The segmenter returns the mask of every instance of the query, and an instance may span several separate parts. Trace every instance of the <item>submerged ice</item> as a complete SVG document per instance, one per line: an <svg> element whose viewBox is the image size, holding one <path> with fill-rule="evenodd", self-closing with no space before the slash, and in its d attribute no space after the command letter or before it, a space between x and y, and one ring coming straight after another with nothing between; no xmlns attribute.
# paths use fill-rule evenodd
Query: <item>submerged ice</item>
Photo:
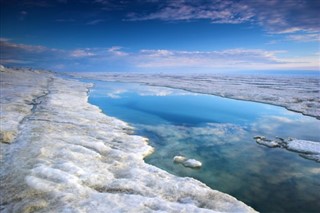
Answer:
<svg viewBox="0 0 320 213"><path fill-rule="evenodd" d="M69 80L62 79L50 73L27 70L21 70L1 68L2 90L4 95L1 99L1 155L1 212L106 212L148 212L152 211L173 212L254 212L254 210L243 203L228 195L211 189L200 182L191 178L183 178L175 176L144 162L143 158L153 151L146 138L129 134L132 128L125 123L101 113L100 109L86 102L88 89L91 85ZM7 139L8 132L14 132L14 137Z"/></svg>

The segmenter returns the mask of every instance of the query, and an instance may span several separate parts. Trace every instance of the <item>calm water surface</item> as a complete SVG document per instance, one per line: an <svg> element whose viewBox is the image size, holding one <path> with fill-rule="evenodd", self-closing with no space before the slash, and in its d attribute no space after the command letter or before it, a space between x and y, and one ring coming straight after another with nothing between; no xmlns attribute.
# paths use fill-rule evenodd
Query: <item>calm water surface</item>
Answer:
<svg viewBox="0 0 320 213"><path fill-rule="evenodd" d="M148 137L151 145L155 148L156 152L144 160L149 163L176 175L193 177L203 182L214 189L230 194L261 212L319 212L320 206L320 164L303 158L296 153L281 149L272 149L256 144L252 137L261 135L273 138L278 136L284 138L290 137L309 140L320 141L320 121L300 114L288 111L283 108L264 104L234 100L208 95L198 94L179 90L128 83L102 82L97 81L95 86L90 93L89 102L98 106L108 115L116 117L129 123L136 128L136 133ZM173 163L172 158L176 155L181 155L199 160L204 164L201 169L191 169Z"/></svg>

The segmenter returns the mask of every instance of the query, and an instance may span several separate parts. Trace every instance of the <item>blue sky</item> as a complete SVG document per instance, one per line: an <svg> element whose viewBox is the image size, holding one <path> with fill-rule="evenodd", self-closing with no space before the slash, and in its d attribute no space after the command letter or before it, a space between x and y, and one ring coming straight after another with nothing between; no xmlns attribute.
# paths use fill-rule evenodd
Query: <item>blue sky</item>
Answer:
<svg viewBox="0 0 320 213"><path fill-rule="evenodd" d="M320 1L312 0L208 0L198 1L176 0L136 0L132 1L106 0L1 0L1 52L0 63L9 66L23 66L61 71L152 72L169 72L173 73L188 72L196 73L201 72L211 73L270 70L285 71L299 70L304 71L319 71L319 36L320 28L319 21Z"/></svg>

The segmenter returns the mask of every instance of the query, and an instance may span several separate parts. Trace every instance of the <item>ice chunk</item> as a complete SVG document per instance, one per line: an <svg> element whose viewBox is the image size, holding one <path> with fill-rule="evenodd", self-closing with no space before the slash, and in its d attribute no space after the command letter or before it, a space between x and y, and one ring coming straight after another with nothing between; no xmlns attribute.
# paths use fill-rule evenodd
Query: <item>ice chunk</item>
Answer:
<svg viewBox="0 0 320 213"><path fill-rule="evenodd" d="M179 163L180 163L186 167L195 168L199 168L203 165L202 164L201 162L194 159L189 159L183 156L175 156L173 159L174 162Z"/></svg>
<svg viewBox="0 0 320 213"><path fill-rule="evenodd" d="M278 147L291 151L299 153L301 157L319 162L320 162L320 142L311 141L305 140L292 139L292 138L285 139L281 138L277 138L273 140L268 139L262 136L255 136L254 138L258 144L266 146L271 148Z"/></svg>
<svg viewBox="0 0 320 213"><path fill-rule="evenodd" d="M182 156L175 156L173 159L173 161L177 163L181 163L187 160L187 158Z"/></svg>
<svg viewBox="0 0 320 213"><path fill-rule="evenodd" d="M202 164L201 162L194 159L189 159L187 160L182 163L182 164L187 167L195 168L199 168L203 165Z"/></svg>
<svg viewBox="0 0 320 213"><path fill-rule="evenodd" d="M270 140L262 136L255 136L254 138L258 144L266 146L272 148L279 147L281 146L281 142L283 141L277 140L279 141L274 140Z"/></svg>
<svg viewBox="0 0 320 213"><path fill-rule="evenodd" d="M320 143L318 142L303 140L294 139L287 142L287 149L298 152L309 154L320 154Z"/></svg>
<svg viewBox="0 0 320 213"><path fill-rule="evenodd" d="M5 67L4 66L0 64L0 71L3 72L5 71Z"/></svg>

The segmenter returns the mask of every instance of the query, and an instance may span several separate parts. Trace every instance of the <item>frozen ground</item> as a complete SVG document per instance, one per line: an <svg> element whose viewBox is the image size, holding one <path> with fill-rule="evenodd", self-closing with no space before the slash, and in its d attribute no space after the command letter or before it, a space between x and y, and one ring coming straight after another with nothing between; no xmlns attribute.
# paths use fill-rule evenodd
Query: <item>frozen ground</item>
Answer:
<svg viewBox="0 0 320 213"><path fill-rule="evenodd" d="M210 189L202 183L191 178L182 178L174 176L143 161L143 157L151 153L153 149L147 143L145 138L128 134L133 131L127 124L117 119L106 116L96 107L87 103L87 95L88 89L91 85L69 80L62 79L50 73L28 70L8 69L1 66L1 167L0 171L1 195L0 212L150 212L154 211L165 212L254 212L254 210L229 195Z"/></svg>
<svg viewBox="0 0 320 213"><path fill-rule="evenodd" d="M116 74L94 73L74 73L73 76L112 81L136 82L168 87L182 89L194 92L210 94L229 98L254 101L266 103L281 106L293 111L300 112L306 115L312 116L320 119L320 77L318 76L309 77L297 76L269 76L253 75L249 76L243 75L189 75L185 76L181 75L174 75L138 74Z"/></svg>

